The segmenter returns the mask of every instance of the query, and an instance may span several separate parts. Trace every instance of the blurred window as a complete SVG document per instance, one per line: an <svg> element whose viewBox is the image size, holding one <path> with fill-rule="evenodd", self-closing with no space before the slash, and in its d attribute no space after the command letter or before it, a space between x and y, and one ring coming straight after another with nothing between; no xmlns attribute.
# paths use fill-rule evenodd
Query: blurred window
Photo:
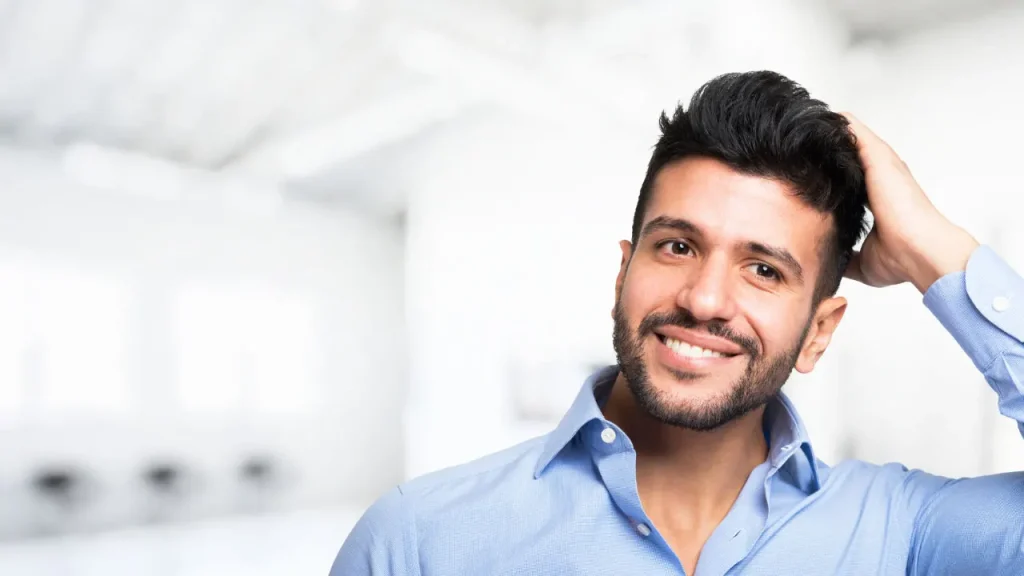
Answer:
<svg viewBox="0 0 1024 576"><path fill-rule="evenodd" d="M314 342L312 316L308 302L299 296L252 286L232 286L198 282L184 285L176 299L174 317L178 346L178 394L181 405L186 411L203 412L245 411L271 413L295 413L307 411L313 404Z"/></svg>
<svg viewBox="0 0 1024 576"><path fill-rule="evenodd" d="M131 405L126 373L129 303L127 289L113 277L23 258L3 258L0 262L0 413L30 415L34 417L72 412L122 412Z"/></svg>

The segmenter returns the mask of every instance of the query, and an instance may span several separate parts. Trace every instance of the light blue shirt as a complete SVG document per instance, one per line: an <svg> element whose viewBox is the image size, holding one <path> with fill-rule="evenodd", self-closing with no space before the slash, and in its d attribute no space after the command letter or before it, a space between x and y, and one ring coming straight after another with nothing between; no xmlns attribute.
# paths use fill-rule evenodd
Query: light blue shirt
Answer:
<svg viewBox="0 0 1024 576"><path fill-rule="evenodd" d="M626 433L603 417L600 407L617 373L611 366L590 378L557 428L549 434L470 463L423 476L395 488L369 508L344 543L331 571L332 576L594 575L685 574L678 559L645 512L637 492L634 449ZM892 464L881 466L851 460L832 468L818 460L793 405L781 394L767 406L764 423L770 439L769 458L751 473L734 506L704 545L695 575L858 575L893 574L1024 575L1024 472L954 480ZM924 303L956 339L998 395L1000 412L1016 421L1024 434L1024 280L986 246L974 251L965 270L944 276L926 291Z"/></svg>

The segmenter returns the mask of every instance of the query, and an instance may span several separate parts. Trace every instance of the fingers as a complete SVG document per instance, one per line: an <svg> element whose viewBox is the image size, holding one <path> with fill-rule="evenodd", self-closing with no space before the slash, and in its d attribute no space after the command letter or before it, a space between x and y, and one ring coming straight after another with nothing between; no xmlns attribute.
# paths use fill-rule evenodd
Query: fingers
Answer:
<svg viewBox="0 0 1024 576"><path fill-rule="evenodd" d="M883 157L887 157L896 162L902 163L895 151L881 138L850 112L839 113L846 118L855 137L858 150L862 163L867 167L877 163Z"/></svg>

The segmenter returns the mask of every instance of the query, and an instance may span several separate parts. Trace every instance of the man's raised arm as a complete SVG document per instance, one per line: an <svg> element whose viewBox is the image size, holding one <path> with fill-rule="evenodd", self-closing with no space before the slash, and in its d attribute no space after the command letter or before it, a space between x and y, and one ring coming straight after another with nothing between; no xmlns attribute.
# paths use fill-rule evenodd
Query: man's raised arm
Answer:
<svg viewBox="0 0 1024 576"><path fill-rule="evenodd" d="M1015 420L1024 436L1024 279L988 247L979 245L972 237L942 216L931 204L897 154L855 118L848 116L857 139L867 178L869 204L876 222L846 275L874 287L911 282L924 294L924 303L954 337L998 395L1000 413ZM904 504L911 533L907 574L1024 575L1024 471L952 481L917 471L910 473L897 499Z"/></svg>

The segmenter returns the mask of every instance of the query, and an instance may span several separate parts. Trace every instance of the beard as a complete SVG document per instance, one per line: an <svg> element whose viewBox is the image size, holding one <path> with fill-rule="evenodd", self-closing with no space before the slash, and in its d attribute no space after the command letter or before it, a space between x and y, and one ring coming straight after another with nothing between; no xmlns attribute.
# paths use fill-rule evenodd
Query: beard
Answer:
<svg viewBox="0 0 1024 576"><path fill-rule="evenodd" d="M791 374L797 360L802 343L810 327L810 316L800 336L790 349L772 357L764 357L756 341L734 333L722 321L700 322L686 310L678 309L672 313L651 314L643 319L635 333L630 328L619 301L614 308L614 325L613 342L619 369L638 405L652 417L666 424L698 431L713 430L768 403L781 389ZM689 329L702 328L712 335L726 339L740 346L747 353L748 361L745 373L724 392L713 397L699 400L689 403L672 401L670 397L656 388L651 381L644 359L644 338L654 334L654 329L666 325L673 325ZM699 374L670 370L671 374L678 380L693 380L703 377Z"/></svg>

